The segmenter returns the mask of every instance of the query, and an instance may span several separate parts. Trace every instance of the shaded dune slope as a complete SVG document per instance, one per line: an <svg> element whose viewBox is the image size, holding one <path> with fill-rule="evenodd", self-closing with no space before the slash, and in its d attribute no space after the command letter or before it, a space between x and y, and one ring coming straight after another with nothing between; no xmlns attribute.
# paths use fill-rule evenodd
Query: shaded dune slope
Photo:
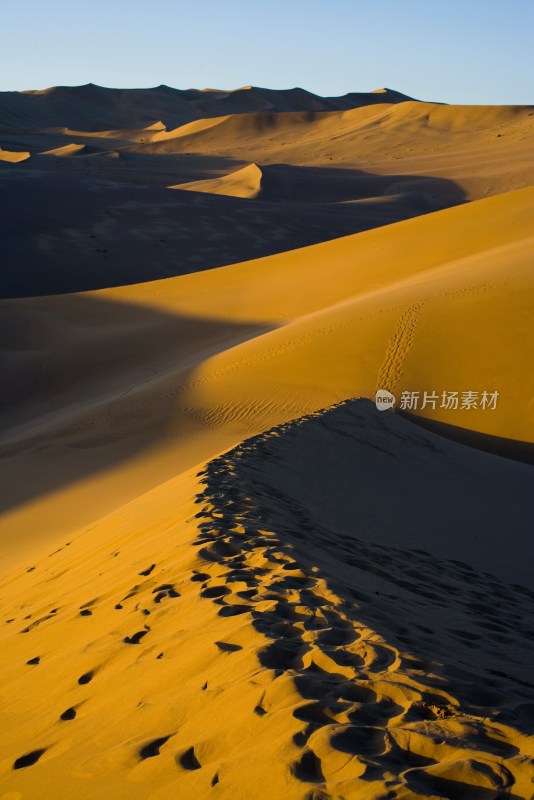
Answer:
<svg viewBox="0 0 534 800"><path fill-rule="evenodd" d="M6 266L0 277L0 297L14 297L82 291L154 280L245 261L340 237L416 216L434 209L437 204L414 193L406 197L392 196L377 204L372 200L337 207L331 204L299 202L288 197L277 202L247 200L261 181L255 175L221 178L222 190L215 191L211 180L209 192L197 184L187 187L193 191L173 191L167 188L136 186L69 172L56 173L46 170L0 173L0 202L5 210L3 216L3 250ZM41 158L80 162L84 157L70 150Z"/></svg>
<svg viewBox="0 0 534 800"><path fill-rule="evenodd" d="M463 191L453 181L441 180L427 176L419 178L414 186L414 175L374 175L355 169L301 166L293 166L289 164L276 164L260 165L252 163L219 177L174 185L169 188L187 190L281 203L301 204L308 208L319 203L317 198L321 198L321 213L332 213L334 204L353 204L354 215L359 217L365 225L366 214L385 212L396 207L399 215L404 214L406 218L433 211L464 201ZM336 213L347 213L348 208L336 205Z"/></svg>

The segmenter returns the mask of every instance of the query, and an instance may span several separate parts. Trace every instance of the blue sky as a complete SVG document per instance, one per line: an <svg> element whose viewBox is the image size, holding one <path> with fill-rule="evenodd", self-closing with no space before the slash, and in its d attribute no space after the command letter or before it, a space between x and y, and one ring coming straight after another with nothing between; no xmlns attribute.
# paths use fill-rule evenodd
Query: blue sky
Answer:
<svg viewBox="0 0 534 800"><path fill-rule="evenodd" d="M39 89L54 85L75 85L91 82L107 86L146 87L163 83L180 88L236 88L248 84L278 88L300 86L323 95L336 95L351 91L365 91L387 86L421 99L458 103L534 103L534 60L531 53L534 27L534 0L323 0L127 0L28 0L5 3L1 13L0 46L0 90Z"/></svg>

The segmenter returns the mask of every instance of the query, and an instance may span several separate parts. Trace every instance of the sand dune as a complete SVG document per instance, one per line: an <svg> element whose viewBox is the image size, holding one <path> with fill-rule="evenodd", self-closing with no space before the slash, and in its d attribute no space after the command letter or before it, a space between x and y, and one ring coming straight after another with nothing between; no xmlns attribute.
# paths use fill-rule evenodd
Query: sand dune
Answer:
<svg viewBox="0 0 534 800"><path fill-rule="evenodd" d="M139 128L134 128L130 127L122 129L91 131L83 131L66 128L61 131L61 135L94 140L103 140L102 149L106 149L105 144L105 140L110 139L115 140L115 144L120 143L136 142L145 143L154 140L162 133L166 131L166 127L164 123L160 121L152 123ZM98 141L95 143L98 147Z"/></svg>
<svg viewBox="0 0 534 800"><path fill-rule="evenodd" d="M30 156L30 152L22 151L11 151L4 149L0 147L0 161L11 163L18 163L27 160Z"/></svg>
<svg viewBox="0 0 534 800"><path fill-rule="evenodd" d="M528 322L532 301L530 266L533 189L492 198L310 248L189 276L93 293L2 302L2 313L11 343L4 353L6 431L2 447L8 468L4 484L13 512L6 516L6 530L30 531L37 516L40 530L64 530L98 513L81 499L93 494L102 513L214 453L273 425L352 396L372 396L376 390L434 392L500 392L496 410L427 408L416 411L426 417L498 437L533 442L532 379L518 366L529 361L532 339ZM30 497L58 489L66 481L75 485L62 487L61 520L46 509L57 506L53 495L16 508ZM77 476L92 479L76 485ZM149 451L152 468L145 469Z"/></svg>
<svg viewBox="0 0 534 800"><path fill-rule="evenodd" d="M67 157L80 154L86 149L86 145L84 144L71 143L66 145L56 148L42 152L41 155L50 155L62 157Z"/></svg>
<svg viewBox="0 0 534 800"><path fill-rule="evenodd" d="M532 220L534 215L533 108L448 106L414 101L389 89L325 99L300 89L277 91L248 86L235 90L113 90L91 85L0 95L3 271L0 302L2 571L0 575L0 800L127 798L134 800L208 800L531 800L534 781L530 543L534 439ZM415 403L398 412L379 412L372 401L379 389Z"/></svg>
<svg viewBox="0 0 534 800"><path fill-rule="evenodd" d="M163 119L167 125L177 125L193 120L229 114L240 114L258 111L321 111L352 108L384 102L397 103L411 98L391 90L363 93L351 93L344 96L324 98L302 89L274 90L251 86L231 91L212 90L204 91L192 89L182 90L163 85L148 89L116 89L88 84L81 86L62 86L19 92L0 92L0 115L3 125L25 128L47 127L59 125L90 130L108 127L127 127L134 121L138 123Z"/></svg>
<svg viewBox="0 0 534 800"><path fill-rule="evenodd" d="M65 798L93 798L105 780L108 795L161 800L180 794L234 798L374 797L417 798L528 798L532 781L531 646L514 621L531 612L532 594L520 586L526 563L516 556L528 537L531 468L456 446L391 415L382 416L367 404L348 404L258 436L206 465L160 487L99 521L86 533L73 533L55 552L12 573L8 589L12 604L2 635L11 655L2 672L3 685L10 687L9 700L3 704L2 789L31 796L43 786ZM372 501L380 487L402 481L395 521ZM516 511L514 540L504 543L500 526L509 522L502 500ZM476 532L482 524L492 544L480 559ZM437 512L443 535L428 538L426 528ZM415 506L410 498L416 487L431 491ZM488 588L499 601L499 613L486 603ZM38 684L39 714L32 701ZM476 640L482 625L486 639Z"/></svg>
<svg viewBox="0 0 534 800"><path fill-rule="evenodd" d="M202 152L232 158L237 157L262 164L279 163L314 166L331 164L387 175L394 188L393 176L409 176L412 187L426 186L438 194L450 200L453 187L446 192L445 180L452 181L468 200L528 185L534 180L531 151L534 128L534 112L531 107L444 106L430 103L403 102L398 104L381 104L332 113L253 114L228 116L195 130L186 126L162 135L162 139L143 146L143 151L155 154Z"/></svg>
<svg viewBox="0 0 534 800"><path fill-rule="evenodd" d="M259 166L253 163L236 171L217 179L198 181L175 185L169 188L226 195L243 198L253 198L258 197L261 191L262 176L262 172Z"/></svg>
<svg viewBox="0 0 534 800"><path fill-rule="evenodd" d="M167 89L121 91L88 86L52 90L42 93L0 95L0 111L4 103L4 126L0 131L1 188L4 195L7 260L3 296L79 291L172 276L252 259L365 230L532 184L534 179L531 155L534 113L530 107L447 106L413 101L390 91L348 96L336 106L331 98L316 100L309 93L293 90L284 93L248 88L232 92L181 92ZM18 235L29 209L36 220L46 221L46 240L38 224L27 237ZM190 194L177 196L169 187L187 189ZM75 158L33 158L44 153ZM9 115L21 103L20 119ZM53 214L49 196L59 207ZM35 120L26 104L39 113Z"/></svg>
<svg viewBox="0 0 534 800"><path fill-rule="evenodd" d="M361 171L315 167L311 168L283 164L269 165L258 165L253 163L216 178L177 184L169 188L226 195L277 203L291 203L295 214L294 204L299 204L308 208L317 203L317 198L322 197L322 213L326 202L330 207L329 211L346 212L346 208L333 208L334 204L358 204L358 216L362 221L369 219L366 228L374 227L370 222L373 210L383 209L385 213L395 214L394 208L400 216L406 218L437 210L448 204L423 191L413 190L402 191L402 183L397 183L397 193L389 191L389 178L367 174Z"/></svg>

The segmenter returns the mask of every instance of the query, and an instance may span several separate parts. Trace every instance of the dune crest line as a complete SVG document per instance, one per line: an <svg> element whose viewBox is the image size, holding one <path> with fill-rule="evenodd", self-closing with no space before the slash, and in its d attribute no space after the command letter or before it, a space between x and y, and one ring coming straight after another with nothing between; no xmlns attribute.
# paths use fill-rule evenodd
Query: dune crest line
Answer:
<svg viewBox="0 0 534 800"><path fill-rule="evenodd" d="M281 425L249 439L209 463L199 476L206 489L196 497L201 506L196 542L200 556L207 564L201 595L219 606L219 616L251 615L253 627L270 641L257 653L261 665L274 673L274 681L283 676L291 678L302 700L291 713L304 724L293 740L303 753L290 766L293 777L318 787L307 798L359 798L370 780L381 783L390 798L441 797L519 798L512 789L517 780L523 787L534 778L528 737L482 713L473 713L455 696L449 681L432 672L411 653L403 653L361 620L360 604L374 601L355 588L351 598L338 595L321 569L303 562L276 524L276 518L286 517L294 541L312 541L316 551L321 524L290 496L254 476L257 460L276 469L278 441L294 437L296 431L313 420L328 430L339 426L338 410L350 415L353 401L346 402ZM379 546L375 552L361 541L360 568L379 571ZM217 582L224 576L225 586L214 587L209 567L216 566ZM234 592L231 586L237 582L248 589ZM402 316L415 321L412 309ZM255 712L262 715L268 712L260 705ZM405 567L414 564L406 554Z"/></svg>

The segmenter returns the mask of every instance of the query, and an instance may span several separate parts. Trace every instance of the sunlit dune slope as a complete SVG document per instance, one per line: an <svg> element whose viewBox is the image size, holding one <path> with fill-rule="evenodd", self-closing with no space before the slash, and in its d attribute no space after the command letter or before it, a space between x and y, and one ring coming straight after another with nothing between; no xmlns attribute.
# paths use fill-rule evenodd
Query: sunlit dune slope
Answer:
<svg viewBox="0 0 534 800"><path fill-rule="evenodd" d="M0 148L0 161L8 163L18 163L27 160L30 156L30 151L12 151Z"/></svg>
<svg viewBox="0 0 534 800"><path fill-rule="evenodd" d="M13 542L20 532L39 541L96 516L255 432L351 396L372 396L378 387L400 394L404 391L499 392L496 409L450 410L429 406L415 413L494 436L533 442L533 378L528 369L534 338L530 322L533 294L531 262L534 189L526 189L305 249L195 275L92 293L1 302L2 318L8 332L3 353L4 391L3 476L6 537Z"/></svg>
<svg viewBox="0 0 534 800"><path fill-rule="evenodd" d="M212 193L226 195L243 198L253 198L258 196L261 190L262 174L261 170L257 165L252 163L243 168L217 179L198 181L175 185L169 188Z"/></svg>
<svg viewBox="0 0 534 800"><path fill-rule="evenodd" d="M534 133L534 108L530 106L453 106L408 101L397 104L387 103L331 113L283 113L232 115L188 125L157 134L149 144L131 146L136 150L153 154L199 152L265 164L290 164L310 167L334 165L390 177L390 193L396 190L394 175L405 189L422 189L450 201L458 201L458 191L470 200L528 185L534 182L534 169L531 156ZM367 178L368 195L373 194L373 179ZM367 177L362 174L362 188ZM380 178L374 177L375 187Z"/></svg>
<svg viewBox="0 0 534 800"><path fill-rule="evenodd" d="M41 155L47 155L59 157L67 157L79 154L83 152L86 148L85 144L71 143L66 145L56 148L42 152Z"/></svg>
<svg viewBox="0 0 534 800"><path fill-rule="evenodd" d="M178 797L231 800L391 799L470 798L528 800L532 786L531 642L524 621L532 611L533 594L522 584L528 568L522 553L529 534L532 468L455 445L389 413L381 415L366 401L349 403L276 428L152 490L81 531L72 531L40 558L33 553L2 582L0 674L4 695L0 708L0 786L6 798L89 800L101 795L132 800L171 800Z"/></svg>

